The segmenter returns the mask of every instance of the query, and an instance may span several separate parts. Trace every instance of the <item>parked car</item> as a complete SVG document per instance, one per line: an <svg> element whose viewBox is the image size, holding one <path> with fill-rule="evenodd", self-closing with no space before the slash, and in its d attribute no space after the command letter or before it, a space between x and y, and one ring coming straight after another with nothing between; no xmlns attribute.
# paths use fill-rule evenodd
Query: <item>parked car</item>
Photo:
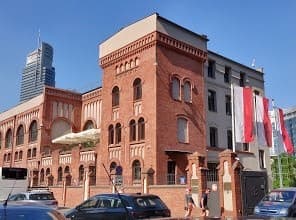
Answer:
<svg viewBox="0 0 296 220"><path fill-rule="evenodd" d="M115 219L119 220L134 219L139 219L155 217L171 217L171 212L165 204L158 196L150 194L100 194L92 197L81 204L72 209L65 213L65 217L68 219L77 220L88 220L101 219L108 220Z"/></svg>
<svg viewBox="0 0 296 220"><path fill-rule="evenodd" d="M254 213L256 216L267 217L296 217L296 188L290 187L292 188L284 188L272 190L271 192L262 199L254 209Z"/></svg>
<svg viewBox="0 0 296 220"><path fill-rule="evenodd" d="M42 205L50 207L56 209L58 208L58 202L54 197L53 193L51 191L42 189L41 190L35 189L34 189L26 192L25 192L14 194L9 197L8 201L14 201L19 203L24 202L27 204L36 205Z"/></svg>
<svg viewBox="0 0 296 220"><path fill-rule="evenodd" d="M65 218L61 213L56 210L49 207L44 206L34 205L28 204L24 202L20 203L21 202L11 202L11 203L8 201L7 205L0 204L0 219L3 220L16 220L20 219L25 220L65 220Z"/></svg>

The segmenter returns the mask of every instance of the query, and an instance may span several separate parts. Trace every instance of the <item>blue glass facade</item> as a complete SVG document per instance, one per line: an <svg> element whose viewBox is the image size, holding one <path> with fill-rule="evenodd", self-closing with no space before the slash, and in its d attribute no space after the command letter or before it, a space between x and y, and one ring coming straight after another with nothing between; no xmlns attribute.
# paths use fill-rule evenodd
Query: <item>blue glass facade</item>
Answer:
<svg viewBox="0 0 296 220"><path fill-rule="evenodd" d="M21 89L20 98L20 102L26 101L42 93L45 85L55 87L55 69L52 65L53 57L53 48L49 44L42 42L41 46L27 56L26 65L24 69L22 74Z"/></svg>

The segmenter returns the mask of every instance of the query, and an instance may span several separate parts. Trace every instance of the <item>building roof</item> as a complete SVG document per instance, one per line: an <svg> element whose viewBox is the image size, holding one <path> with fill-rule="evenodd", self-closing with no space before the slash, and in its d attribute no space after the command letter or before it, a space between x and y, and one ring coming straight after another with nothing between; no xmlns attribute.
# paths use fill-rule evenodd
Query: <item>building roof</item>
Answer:
<svg viewBox="0 0 296 220"><path fill-rule="evenodd" d="M135 22L123 28L119 31L110 37L99 45L99 58L101 58L145 36L156 31L167 35L171 37L186 43L194 47L204 50L206 50L206 43L208 39L205 35L200 35L191 31L168 20L160 16L156 13Z"/></svg>

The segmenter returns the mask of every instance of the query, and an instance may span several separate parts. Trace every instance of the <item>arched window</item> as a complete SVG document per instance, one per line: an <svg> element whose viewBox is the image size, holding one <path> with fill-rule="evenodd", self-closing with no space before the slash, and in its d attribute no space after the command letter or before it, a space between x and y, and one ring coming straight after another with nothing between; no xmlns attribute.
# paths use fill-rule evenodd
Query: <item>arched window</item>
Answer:
<svg viewBox="0 0 296 220"><path fill-rule="evenodd" d="M131 60L130 63L131 64L130 66L132 69L135 65L135 61L133 60Z"/></svg>
<svg viewBox="0 0 296 220"><path fill-rule="evenodd" d="M29 130L29 142L32 142L37 140L38 132L37 126L37 122L34 120L31 124Z"/></svg>
<svg viewBox="0 0 296 220"><path fill-rule="evenodd" d="M64 170L65 175L66 174L70 174L70 170L69 166L66 166Z"/></svg>
<svg viewBox="0 0 296 220"><path fill-rule="evenodd" d="M172 98L176 100L180 100L180 80L178 78L174 77L172 81Z"/></svg>
<svg viewBox="0 0 296 220"><path fill-rule="evenodd" d="M4 154L4 162L7 162L7 154Z"/></svg>
<svg viewBox="0 0 296 220"><path fill-rule="evenodd" d="M23 125L20 125L17 130L16 139L16 145L19 145L24 144L24 129Z"/></svg>
<svg viewBox="0 0 296 220"><path fill-rule="evenodd" d="M62 182L63 172L62 167L59 167L58 170L58 175L57 180L58 182Z"/></svg>
<svg viewBox="0 0 296 220"><path fill-rule="evenodd" d="M125 71L124 67L125 68L123 64L120 65L121 72L124 72Z"/></svg>
<svg viewBox="0 0 296 220"><path fill-rule="evenodd" d="M50 168L47 168L46 171L46 176L48 177L49 176L51 172L50 173Z"/></svg>
<svg viewBox="0 0 296 220"><path fill-rule="evenodd" d="M10 129L6 132L5 141L5 148L11 148L12 146L12 130Z"/></svg>
<svg viewBox="0 0 296 220"><path fill-rule="evenodd" d="M130 67L130 63L126 62L125 65L125 70L128 70Z"/></svg>
<svg viewBox="0 0 296 220"><path fill-rule="evenodd" d="M114 129L113 125L110 125L108 129L108 139L109 141L108 140L109 145L114 144Z"/></svg>
<svg viewBox="0 0 296 220"><path fill-rule="evenodd" d="M187 102L191 102L192 100L191 94L192 96L191 89L191 83L188 81L187 80L184 84L184 101Z"/></svg>
<svg viewBox="0 0 296 220"><path fill-rule="evenodd" d="M144 140L145 138L145 123L144 118L140 118L138 121L138 139L140 140Z"/></svg>
<svg viewBox="0 0 296 220"><path fill-rule="evenodd" d="M139 64L139 58L135 58L135 66L138 66Z"/></svg>
<svg viewBox="0 0 296 220"><path fill-rule="evenodd" d="M116 85L112 90L112 107L116 107L119 106L119 89Z"/></svg>
<svg viewBox="0 0 296 220"><path fill-rule="evenodd" d="M92 121L90 120L88 120L84 126L83 130L93 129L94 127L94 125Z"/></svg>
<svg viewBox="0 0 296 220"><path fill-rule="evenodd" d="M142 97L142 85L141 80L142 79L138 78L134 80L133 85L133 90L134 94L133 99L134 97L134 101L140 100Z"/></svg>
<svg viewBox="0 0 296 220"><path fill-rule="evenodd" d="M117 166L116 162L112 162L110 165L110 174L114 169L115 171L115 169Z"/></svg>
<svg viewBox="0 0 296 220"><path fill-rule="evenodd" d="M32 156L32 150L30 149L28 149L27 154L27 158L31 158Z"/></svg>
<svg viewBox="0 0 296 220"><path fill-rule="evenodd" d="M7 161L10 161L11 159L11 153L8 153L7 157Z"/></svg>
<svg viewBox="0 0 296 220"><path fill-rule="evenodd" d="M140 181L141 179L141 165L139 160L135 160L132 165L132 171L133 181Z"/></svg>
<svg viewBox="0 0 296 220"><path fill-rule="evenodd" d="M121 124L119 123L117 123L115 129L115 144L119 144L121 141Z"/></svg>
<svg viewBox="0 0 296 220"><path fill-rule="evenodd" d="M82 182L84 178L84 169L83 165L80 165L79 168L79 182Z"/></svg>
<svg viewBox="0 0 296 220"><path fill-rule="evenodd" d="M136 121L135 120L131 120L129 124L130 130L130 141L136 141Z"/></svg>
<svg viewBox="0 0 296 220"><path fill-rule="evenodd" d="M23 157L23 153L22 149L19 153L19 160L21 161Z"/></svg>
<svg viewBox="0 0 296 220"><path fill-rule="evenodd" d="M40 183L43 183L45 178L44 177L45 173L44 175L44 169L42 168L40 172Z"/></svg>
<svg viewBox="0 0 296 220"><path fill-rule="evenodd" d="M177 121L177 133L178 141L182 143L188 143L188 120L184 118L178 118Z"/></svg>
<svg viewBox="0 0 296 220"><path fill-rule="evenodd" d="M37 154L37 149L35 148L33 148L32 153L32 158L35 158Z"/></svg>
<svg viewBox="0 0 296 220"><path fill-rule="evenodd" d="M14 157L14 161L17 161L18 159L18 154L19 156L18 151L16 151Z"/></svg>

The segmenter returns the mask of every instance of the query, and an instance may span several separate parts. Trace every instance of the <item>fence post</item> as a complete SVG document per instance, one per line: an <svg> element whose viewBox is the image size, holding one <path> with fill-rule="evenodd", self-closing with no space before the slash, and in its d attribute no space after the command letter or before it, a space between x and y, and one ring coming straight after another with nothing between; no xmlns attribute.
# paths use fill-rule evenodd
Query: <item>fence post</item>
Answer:
<svg viewBox="0 0 296 220"><path fill-rule="evenodd" d="M237 154L228 149L220 153L219 156L220 164L218 168L219 170L219 180L220 196L221 216L228 217L237 217L242 215L242 206L241 187L240 170L242 170L243 166L237 158Z"/></svg>

